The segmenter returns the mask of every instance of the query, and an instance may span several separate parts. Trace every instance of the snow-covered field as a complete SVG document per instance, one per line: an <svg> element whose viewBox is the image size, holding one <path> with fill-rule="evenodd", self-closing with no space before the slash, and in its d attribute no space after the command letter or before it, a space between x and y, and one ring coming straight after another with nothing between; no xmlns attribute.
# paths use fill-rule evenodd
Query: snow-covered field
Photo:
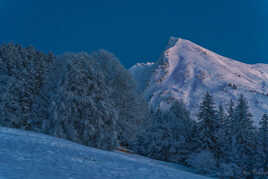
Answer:
<svg viewBox="0 0 268 179"><path fill-rule="evenodd" d="M18 130L5 128L0 128L0 179L51 179L55 178L60 179L75 179L79 178L84 179L104 179L108 178L117 179L174 179L191 179L196 178L201 179L206 177L201 176L187 172L183 167L175 164L171 164L150 159L132 154L126 154L118 152L109 152L87 147L64 140L40 134Z"/></svg>

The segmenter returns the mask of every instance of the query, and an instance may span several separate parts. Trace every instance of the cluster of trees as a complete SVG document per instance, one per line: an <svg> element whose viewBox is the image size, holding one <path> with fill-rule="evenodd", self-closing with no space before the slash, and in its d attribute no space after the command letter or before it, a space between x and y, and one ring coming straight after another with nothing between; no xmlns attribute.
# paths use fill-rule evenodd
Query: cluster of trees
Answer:
<svg viewBox="0 0 268 179"><path fill-rule="evenodd" d="M222 105L216 106L211 95L207 93L200 105L200 109L196 120L191 119L190 113L182 102L175 102L168 112L158 111L149 114L146 101L137 93L135 83L128 71L123 67L115 56L103 50L98 51L91 54L83 53L71 53L56 57L52 53L46 54L39 52L32 47L24 48L19 45L8 44L0 46L0 125L15 128L40 132L74 141L86 145L103 149L113 149L119 145L127 146L140 154L153 158L166 161L177 162L197 169L201 172L218 176L251 177L257 174L268 175L268 115L264 114L258 128L253 124L252 117L246 99L241 95L235 105L232 100L226 110Z"/></svg>
<svg viewBox="0 0 268 179"><path fill-rule="evenodd" d="M103 50L98 51L91 54L83 53L73 54L71 53L56 57L52 53L46 54L39 52L32 47L24 48L19 45L9 44L0 46L0 123L2 126L40 132L74 141L86 145L103 149L112 149L120 144L125 145L132 141L147 115L147 106L142 97L138 95L135 89L135 83L128 71L120 64L118 59L113 55Z"/></svg>
<svg viewBox="0 0 268 179"><path fill-rule="evenodd" d="M260 127L258 128L253 124L252 117L246 100L242 94L236 104L231 100L226 110L222 105L216 106L211 95L207 93L200 105L200 109L196 120L192 120L189 112L182 102L175 102L168 112L164 112L158 111L153 114L153 123L141 132L133 145L133 149L139 153L157 159L166 161L177 162L197 169L201 172L213 175L240 178L253 178L254 175L262 175L264 176L268 174L268 117L265 113L260 121Z"/></svg>
<svg viewBox="0 0 268 179"><path fill-rule="evenodd" d="M5 126L10 127L20 128L28 130L34 130L41 127L41 123L38 119L37 112L38 108L37 99L41 92L42 88L46 82L46 75L50 67L55 61L55 57L50 53L48 55L35 50L33 47L23 48L20 45L8 44L0 46L0 94L1 92L0 101L0 124Z"/></svg>

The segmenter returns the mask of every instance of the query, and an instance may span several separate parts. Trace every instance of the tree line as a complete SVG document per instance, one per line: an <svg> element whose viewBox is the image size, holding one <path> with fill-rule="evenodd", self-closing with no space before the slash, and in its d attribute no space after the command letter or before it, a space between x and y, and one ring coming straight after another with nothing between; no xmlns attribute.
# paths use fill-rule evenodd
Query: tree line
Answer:
<svg viewBox="0 0 268 179"><path fill-rule="evenodd" d="M240 96L236 104L231 99L229 104L225 108L222 105L216 106L211 95L208 92L204 97L199 107L199 111L196 120L191 119L190 113L182 102L175 102L172 106L169 111L165 112L158 110L152 114L153 122L140 132L132 148L137 152L141 154L155 159L179 163L194 168L199 172L215 176L240 178L253 178L258 175L264 177L268 175L268 117L265 113L259 123L259 127L254 125L247 101L243 95Z"/></svg>
<svg viewBox="0 0 268 179"><path fill-rule="evenodd" d="M104 50L100 50L89 54L84 52L78 53L66 53L55 57L52 53L47 54L40 52L31 46L25 48L20 45L11 43L0 45L0 125L6 127L35 131L70 140L81 144L98 148L110 150L114 149L119 145L126 145L135 137L137 130L145 120L147 112L147 105L141 96L135 90L135 82L132 77L119 61L114 55Z"/></svg>

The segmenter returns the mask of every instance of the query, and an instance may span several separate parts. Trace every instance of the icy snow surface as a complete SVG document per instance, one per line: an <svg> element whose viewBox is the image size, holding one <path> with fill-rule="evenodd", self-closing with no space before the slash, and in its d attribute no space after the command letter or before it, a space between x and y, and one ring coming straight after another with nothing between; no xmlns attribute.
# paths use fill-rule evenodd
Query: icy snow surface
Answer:
<svg viewBox="0 0 268 179"><path fill-rule="evenodd" d="M9 179L72 179L157 179L195 179L193 178L201 179L206 177L201 176L184 171L183 167L174 164L170 164L146 158L132 154L127 154L116 152L109 152L87 147L64 140L36 133L4 128L0 128L0 179L4 178Z"/></svg>

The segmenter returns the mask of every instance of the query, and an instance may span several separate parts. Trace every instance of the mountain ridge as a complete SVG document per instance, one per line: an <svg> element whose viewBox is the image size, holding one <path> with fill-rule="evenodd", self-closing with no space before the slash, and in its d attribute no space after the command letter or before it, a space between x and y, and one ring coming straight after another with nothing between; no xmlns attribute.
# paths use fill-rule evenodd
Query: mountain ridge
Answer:
<svg viewBox="0 0 268 179"><path fill-rule="evenodd" d="M256 118L259 119L262 114L268 112L268 84L268 65L259 63L255 64L248 64L225 57L194 43L188 40L180 38L171 37L166 48L159 59L155 63L134 65L129 70L137 82L138 90L142 92L148 101L153 110L161 109L162 110L168 110L170 105L175 100L182 100L190 108L197 108L205 92L210 92L215 98L216 103L219 104L227 105L230 99L236 100L242 93L248 100L253 114L257 113ZM197 114L197 110L193 110L193 115Z"/></svg>

